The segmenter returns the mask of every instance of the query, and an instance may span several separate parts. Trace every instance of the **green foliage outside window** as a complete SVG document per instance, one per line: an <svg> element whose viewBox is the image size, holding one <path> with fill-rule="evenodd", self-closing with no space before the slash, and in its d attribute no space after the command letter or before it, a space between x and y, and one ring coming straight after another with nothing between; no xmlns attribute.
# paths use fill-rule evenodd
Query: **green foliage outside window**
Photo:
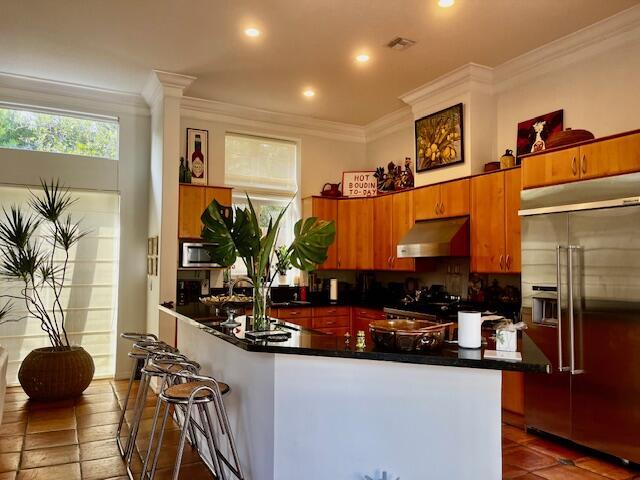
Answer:
<svg viewBox="0 0 640 480"><path fill-rule="evenodd" d="M118 159L118 137L119 131L117 123L55 114L0 108L0 147L67 154L113 159Z"/></svg>

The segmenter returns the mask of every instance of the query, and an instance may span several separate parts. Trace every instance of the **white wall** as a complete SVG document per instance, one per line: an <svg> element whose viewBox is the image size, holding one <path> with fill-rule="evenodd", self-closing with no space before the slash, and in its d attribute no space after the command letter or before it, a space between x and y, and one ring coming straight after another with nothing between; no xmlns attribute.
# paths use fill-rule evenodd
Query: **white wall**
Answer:
<svg viewBox="0 0 640 480"><path fill-rule="evenodd" d="M248 126L243 123L231 120L223 121L212 119L195 118L187 113L183 113L181 121L181 144L180 149L181 155L186 155L186 128L195 128L209 130L209 148L208 181L210 185L224 185L224 155L225 133L230 132L243 133L278 138L284 138L299 142L300 146L301 170L300 176L301 182L299 186L301 197L319 194L323 185L328 182L334 183L341 182L343 171L367 168L365 143L359 142L354 142L322 137L299 132L282 126L265 127L261 126Z"/></svg>
<svg viewBox="0 0 640 480"><path fill-rule="evenodd" d="M120 261L118 295L117 334L124 331L139 331L145 328L147 223L140 220L146 215L148 202L149 150L149 116L145 109L120 103L135 99L115 99L113 95L105 93L103 98L94 89L89 93L81 88L61 87L59 95L55 93L58 87L48 82L41 82L30 79L21 80L14 77L7 79L0 76L0 102L16 103L118 117L120 124L119 160L92 159L76 156L0 149L0 183L22 185L39 185L39 179L60 178L65 185L75 188L120 192ZM129 374L129 361L127 355L128 345L121 343L116 358L116 374Z"/></svg>
<svg viewBox="0 0 640 480"><path fill-rule="evenodd" d="M523 80L496 95L497 107L497 133L496 140L498 151L502 153L507 148L515 150L517 130L517 123L535 116L560 109L564 110L564 128L587 129L598 137L640 128L640 96L638 92L638 84L640 77L640 38L639 40L576 62L568 61L561 67L553 71Z"/></svg>
<svg viewBox="0 0 640 480"><path fill-rule="evenodd" d="M560 109L564 109L564 127L588 129L598 137L640 128L637 112L640 108L640 95L636 92L640 73L640 34L627 32L618 39L610 39L596 45L586 44L561 55L550 56L549 64L526 68L524 72L515 63L532 54L544 59L544 53L533 52L495 69L494 95L485 97L454 95L442 102L437 97L447 97L446 91L433 92L434 104L444 107L463 101L465 105L465 151L467 166L453 166L416 175L416 185L423 185L480 172L485 162L494 161L508 148L515 150L518 123L538 115ZM409 152L415 158L414 137L414 125L405 122L400 130L367 142L367 163L371 169L385 164L390 160L402 158ZM474 122L473 115L479 111L483 119ZM480 154L476 148L480 141Z"/></svg>

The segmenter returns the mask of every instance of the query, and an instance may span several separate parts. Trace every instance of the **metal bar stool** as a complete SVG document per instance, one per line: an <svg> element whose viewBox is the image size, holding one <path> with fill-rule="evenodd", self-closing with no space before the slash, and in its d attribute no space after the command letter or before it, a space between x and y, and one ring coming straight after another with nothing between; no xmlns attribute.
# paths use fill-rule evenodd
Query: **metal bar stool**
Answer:
<svg viewBox="0 0 640 480"><path fill-rule="evenodd" d="M167 373L163 378L160 390L161 392L168 388L177 384L186 382L185 378L178 374L198 374L200 366L197 362L175 355L154 354L150 359L147 368L152 369L162 369ZM144 461L142 471L141 478L145 477L151 455L153 448L153 443L157 428L157 421L161 408L162 402L159 395L156 403L150 436ZM175 419L181 430L186 427L188 430L188 439L190 444L195 447L198 452L201 452L193 425L187 424L184 420L184 415L181 415L180 409L174 409Z"/></svg>
<svg viewBox="0 0 640 480"><path fill-rule="evenodd" d="M131 463L135 449L137 438L147 396L149 385L154 377L159 378L163 389L166 384L173 385L173 372L177 372L184 371L196 373L199 371L200 365L190 360L185 356L175 352L159 350L150 351L141 370L142 375L130 427L129 434L126 445L124 458L129 477L133 479L133 473L131 470ZM190 440L193 444L196 440L195 432L191 431ZM156 412L159 411L160 398L156 402ZM152 435L150 439L151 446L155 432L152 429ZM179 425L182 425L179 416L177 419Z"/></svg>
<svg viewBox="0 0 640 480"><path fill-rule="evenodd" d="M176 351L164 342L159 341L155 335L146 333L123 333L120 337L135 342L131 350L128 355L132 360L132 368L124 403L122 409L116 434L116 440L121 456L125 457L125 450L121 440L121 433L125 418L133 385L138 367L146 361L150 353L156 351Z"/></svg>
<svg viewBox="0 0 640 480"><path fill-rule="evenodd" d="M159 397L165 405L159 436L151 469L147 479L153 480L156 471L166 425L171 405L176 409L184 409L184 422L180 438L172 479L177 480L180 472L181 463L188 432L186 425L192 426L204 436L212 462L212 466L205 462L217 479L227 480L229 472L238 480L244 480L237 450L222 397L226 393L230 391L229 386L210 377L198 375L187 372L181 372L174 374L188 381L164 388ZM216 429L208 406L212 406L215 412L217 429ZM225 451L230 452L230 458L221 450L221 440L226 440ZM147 476L147 461L143 467L142 478ZM196 421L195 412L199 414L200 424ZM154 425L158 419L154 418Z"/></svg>
<svg viewBox="0 0 640 480"><path fill-rule="evenodd" d="M134 348L127 354L132 360L132 367L127 390L117 430L116 437L118 447L122 456L124 456L124 449L120 440L120 436L125 417L125 414L127 409L132 387L136 374L141 362L146 359L148 352ZM121 338L135 342L158 342L158 339L156 335L148 333L141 333L125 332L120 335Z"/></svg>

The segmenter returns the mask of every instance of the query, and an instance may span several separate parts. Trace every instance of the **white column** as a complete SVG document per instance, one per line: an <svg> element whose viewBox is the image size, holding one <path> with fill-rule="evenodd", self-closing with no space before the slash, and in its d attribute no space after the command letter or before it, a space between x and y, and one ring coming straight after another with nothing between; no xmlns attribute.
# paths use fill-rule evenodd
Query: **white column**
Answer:
<svg viewBox="0 0 640 480"><path fill-rule="evenodd" d="M178 253L178 200L180 141L180 105L184 90L194 81L195 77L154 70L143 90L143 95L151 110L151 159L149 199L149 237L159 236L159 254L158 277L148 277L147 300L147 331L158 334L159 330L159 314L157 306L160 302L176 301L176 292Z"/></svg>

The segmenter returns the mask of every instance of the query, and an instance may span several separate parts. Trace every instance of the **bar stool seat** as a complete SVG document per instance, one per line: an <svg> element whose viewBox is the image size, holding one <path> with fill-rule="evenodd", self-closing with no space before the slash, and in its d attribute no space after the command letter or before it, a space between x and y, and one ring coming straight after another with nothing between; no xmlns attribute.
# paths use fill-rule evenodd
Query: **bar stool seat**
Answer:
<svg viewBox="0 0 640 480"><path fill-rule="evenodd" d="M163 392L163 395L169 399L182 400L187 401L191 395L193 391L200 387L205 386L215 389L216 387L214 382L208 381L191 381L193 382L180 383L170 387ZM194 396L195 400L204 399L210 399L213 395L210 390L203 389L197 392ZM217 382L221 394L224 395L230 391L230 386L222 382Z"/></svg>

